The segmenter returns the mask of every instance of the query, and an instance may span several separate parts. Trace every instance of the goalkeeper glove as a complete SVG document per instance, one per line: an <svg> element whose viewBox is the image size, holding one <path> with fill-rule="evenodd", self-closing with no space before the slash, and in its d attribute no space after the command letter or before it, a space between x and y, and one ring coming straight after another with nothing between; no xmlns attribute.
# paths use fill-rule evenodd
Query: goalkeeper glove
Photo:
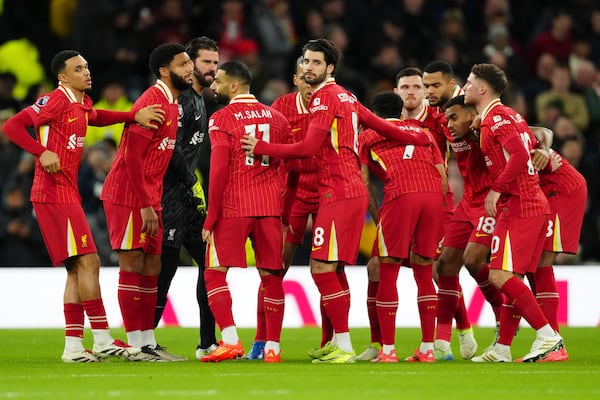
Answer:
<svg viewBox="0 0 600 400"><path fill-rule="evenodd" d="M206 216L206 201L204 191L201 184L198 180L191 188L192 196L192 204L195 205L202 216Z"/></svg>

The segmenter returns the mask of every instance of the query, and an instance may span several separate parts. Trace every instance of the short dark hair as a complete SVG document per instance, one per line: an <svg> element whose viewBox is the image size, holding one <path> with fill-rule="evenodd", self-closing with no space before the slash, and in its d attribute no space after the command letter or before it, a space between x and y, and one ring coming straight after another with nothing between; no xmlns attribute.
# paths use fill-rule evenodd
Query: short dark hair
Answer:
<svg viewBox="0 0 600 400"><path fill-rule="evenodd" d="M163 67L168 66L173 59L178 54L186 52L185 46L177 43L166 43L158 46L151 52L149 59L149 65L150 71L154 74L156 78L160 78L160 68Z"/></svg>
<svg viewBox="0 0 600 400"><path fill-rule="evenodd" d="M501 95L508 86L508 83L505 72L497 66L493 64L483 64L475 64L471 69L471 73L479 79L484 81L494 90L496 94Z"/></svg>
<svg viewBox="0 0 600 400"><path fill-rule="evenodd" d="M324 53L324 59L327 65L333 64L334 68L331 75L334 76L340 58L340 54L338 50L334 44L330 40L321 38L311 40L302 47L302 52L303 57L307 50Z"/></svg>
<svg viewBox="0 0 600 400"><path fill-rule="evenodd" d="M197 37L192 39L187 43L186 47L186 51L191 59L194 60L198 57L198 50L218 51L218 45L214 40L209 38L205 36L200 36L202 37Z"/></svg>
<svg viewBox="0 0 600 400"><path fill-rule="evenodd" d="M395 79L396 85L400 79L400 78L410 76L418 76L423 77L423 73L422 72L419 68L415 67L408 67L400 70L396 75Z"/></svg>
<svg viewBox="0 0 600 400"><path fill-rule="evenodd" d="M475 106L471 104L466 104L465 101L465 97L464 95L460 95L450 99L445 106L446 110L455 105L458 105L463 108L470 108L475 109Z"/></svg>
<svg viewBox="0 0 600 400"><path fill-rule="evenodd" d="M224 71L228 77L239 80L244 85L250 85L252 82L252 74L248 66L244 63L240 61L234 60L223 64L218 68Z"/></svg>
<svg viewBox="0 0 600 400"><path fill-rule="evenodd" d="M446 75L451 78L454 78L454 73L453 69L451 65L445 61L441 60L437 60L428 64L424 69L424 73L431 73L440 72L444 75Z"/></svg>
<svg viewBox="0 0 600 400"><path fill-rule="evenodd" d="M371 107L374 113L380 117L385 118L399 118L401 115L403 107L403 101L400 96L392 92L381 92L373 97L371 104Z"/></svg>
<svg viewBox="0 0 600 400"><path fill-rule="evenodd" d="M73 50L62 50L54 55L51 61L51 70L54 76L56 77L63 72L66 67L66 61L69 59L80 55L79 51Z"/></svg>

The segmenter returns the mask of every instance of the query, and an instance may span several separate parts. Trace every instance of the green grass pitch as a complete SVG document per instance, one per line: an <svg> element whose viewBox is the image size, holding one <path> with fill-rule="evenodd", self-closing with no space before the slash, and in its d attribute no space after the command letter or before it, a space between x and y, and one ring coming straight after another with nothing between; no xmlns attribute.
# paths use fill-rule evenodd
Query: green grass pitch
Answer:
<svg viewBox="0 0 600 400"><path fill-rule="evenodd" d="M63 364L59 360L63 345L63 331L54 329L0 330L0 399L216 399L312 399L476 399L480 400L541 399L600 399L600 328L566 328L562 330L571 360L567 362L526 364L515 363L499 364L477 364L459 359L452 362L380 364L365 362L343 365L312 365L305 352L319 343L320 332L319 328L285 329L282 336L283 364L273 364L243 360L218 363L201 363L194 359L197 329L161 328L157 330L158 341L172 352L188 356L191 361L179 363L133 363L115 359L108 363L90 364ZM418 345L420 334L418 329L397 329L397 346L398 356L408 356ZM513 344L513 357L518 358L527 352L534 337L532 328L521 328ZM369 340L369 329L351 329L354 347L358 353ZM474 328L481 349L491 342L493 330L489 328ZM241 337L247 351L252 343L253 330L240 328ZM113 329L114 337L124 338L123 330ZM91 348L91 333L87 329L85 343ZM456 340L452 345L455 356L460 357Z"/></svg>

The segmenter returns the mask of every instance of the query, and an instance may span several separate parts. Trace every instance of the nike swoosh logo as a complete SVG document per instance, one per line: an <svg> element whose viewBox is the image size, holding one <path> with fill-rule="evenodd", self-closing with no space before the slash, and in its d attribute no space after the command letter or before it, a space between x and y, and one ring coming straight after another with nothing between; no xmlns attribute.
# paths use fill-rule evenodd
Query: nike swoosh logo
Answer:
<svg viewBox="0 0 600 400"><path fill-rule="evenodd" d="M478 232L474 235L477 237L485 237L489 236L489 234L481 233Z"/></svg>
<svg viewBox="0 0 600 400"><path fill-rule="evenodd" d="M295 132L300 130L303 128L292 128L292 132Z"/></svg>
<svg viewBox="0 0 600 400"><path fill-rule="evenodd" d="M172 124L172 120L168 120L170 121L167 121L166 126L170 126Z"/></svg>
<svg viewBox="0 0 600 400"><path fill-rule="evenodd" d="M141 300L141 297L134 297L133 299L134 301L138 301Z"/></svg>
<svg viewBox="0 0 600 400"><path fill-rule="evenodd" d="M491 257L490 258L490 262L497 258L497 256L493 256Z"/></svg>
<svg viewBox="0 0 600 400"><path fill-rule="evenodd" d="M195 118L195 120L199 120L202 116L203 115L196 115Z"/></svg>
<svg viewBox="0 0 600 400"><path fill-rule="evenodd" d="M68 119L68 123L71 123L78 119L78 117L74 117L74 118L69 117Z"/></svg>
<svg viewBox="0 0 600 400"><path fill-rule="evenodd" d="M311 251L316 251L321 249L322 247L323 246L316 247L312 246L314 247L311 247Z"/></svg>

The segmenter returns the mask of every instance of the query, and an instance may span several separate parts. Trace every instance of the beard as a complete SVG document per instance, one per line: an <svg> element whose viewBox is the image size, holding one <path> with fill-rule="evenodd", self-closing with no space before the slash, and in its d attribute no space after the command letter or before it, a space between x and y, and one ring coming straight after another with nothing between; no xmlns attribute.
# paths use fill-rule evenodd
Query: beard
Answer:
<svg viewBox="0 0 600 400"><path fill-rule="evenodd" d="M220 93L219 93L215 91L214 94L214 98L217 104L227 105L228 104L230 99L229 98L227 95Z"/></svg>
<svg viewBox="0 0 600 400"><path fill-rule="evenodd" d="M182 76L176 74L171 71L168 73L170 74L170 78L172 85L176 90L180 91L184 91L189 89L193 86L191 81L189 82L185 80Z"/></svg>
<svg viewBox="0 0 600 400"><path fill-rule="evenodd" d="M195 68L194 71L194 76L199 84L204 88L206 87L210 87L211 84L214 79L214 74L212 73L202 74L199 70ZM206 79L210 76L210 80Z"/></svg>
<svg viewBox="0 0 600 400"><path fill-rule="evenodd" d="M324 70L323 74L313 77L315 78L310 79L305 76L305 82L311 85L314 85L322 83L327 77L327 72L325 71Z"/></svg>

